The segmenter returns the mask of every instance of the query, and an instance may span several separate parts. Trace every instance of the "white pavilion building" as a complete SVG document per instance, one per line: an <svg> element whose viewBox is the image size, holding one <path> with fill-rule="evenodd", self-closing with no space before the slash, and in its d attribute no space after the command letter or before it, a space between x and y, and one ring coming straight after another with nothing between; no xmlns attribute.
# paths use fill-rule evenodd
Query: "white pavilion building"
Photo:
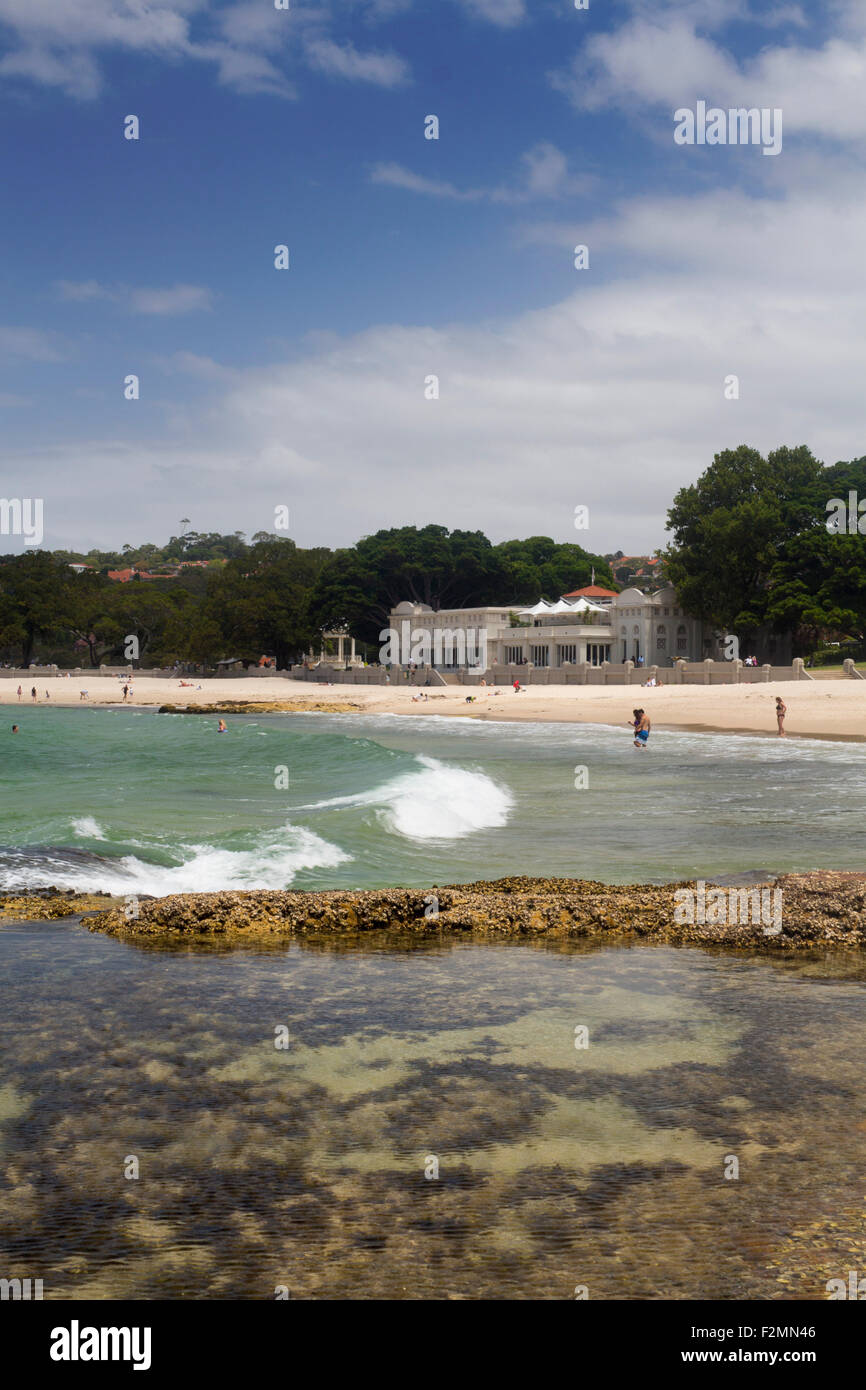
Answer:
<svg viewBox="0 0 866 1390"><path fill-rule="evenodd" d="M428 605L402 602L389 615L392 630L428 635L433 649L453 652L435 665L453 669L468 663L461 652L485 650L488 667L523 665L554 669L584 663L591 666L632 661L646 665L671 666L678 658L693 662L717 655L717 642L700 621L687 616L680 607L675 590L669 586L649 595L633 587L618 593L593 585L550 602L542 599L530 607L496 606L433 611ZM442 640L447 633L472 634L460 644Z"/></svg>

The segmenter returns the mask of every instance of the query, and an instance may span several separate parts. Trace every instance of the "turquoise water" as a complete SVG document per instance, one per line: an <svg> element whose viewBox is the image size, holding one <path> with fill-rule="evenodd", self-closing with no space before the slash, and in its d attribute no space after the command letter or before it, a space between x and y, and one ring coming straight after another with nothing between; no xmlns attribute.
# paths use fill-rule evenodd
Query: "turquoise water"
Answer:
<svg viewBox="0 0 866 1390"><path fill-rule="evenodd" d="M222 888L423 885L518 873L588 877L613 882L674 879L751 871L862 867L862 819L866 810L866 751L852 743L657 732L646 754L633 749L629 732L604 726L487 724L422 716L229 716L229 734L217 737L214 718L135 711L24 709L16 712L22 733L4 737L0 815L0 886L13 889L43 886L157 894Z"/></svg>
<svg viewBox="0 0 866 1390"><path fill-rule="evenodd" d="M66 922L0 926L0 1256L5 1277L43 1278L45 1298L273 1298L278 1287L294 1298L573 1298L581 1285L592 1299L826 1299L826 1282L860 1268L865 1230L862 1102L866 1069L863 956L772 958L655 946L476 944L271 943L240 950L130 945ZM587 1047L575 1048L576 1027L587 1028ZM277 1028L287 1029L287 1048L275 1048Z"/></svg>
<svg viewBox="0 0 866 1390"><path fill-rule="evenodd" d="M865 1230L862 1096L866 1083L863 956L812 952L788 958L646 944L392 941L131 943L90 933L78 919L0 924L0 1249L5 1277L42 1278L46 1298L267 1298L469 1298L670 1298L826 1298L826 1283L860 1267ZM859 745L664 733L638 753L626 728L481 724L424 717L236 716L220 737L214 719L139 711L21 709L21 734L4 738L0 808L0 884L150 893L227 887L427 884L520 873L633 881L818 866L861 867L866 774ZM588 1029L588 1047L575 1047L575 1028Z"/></svg>

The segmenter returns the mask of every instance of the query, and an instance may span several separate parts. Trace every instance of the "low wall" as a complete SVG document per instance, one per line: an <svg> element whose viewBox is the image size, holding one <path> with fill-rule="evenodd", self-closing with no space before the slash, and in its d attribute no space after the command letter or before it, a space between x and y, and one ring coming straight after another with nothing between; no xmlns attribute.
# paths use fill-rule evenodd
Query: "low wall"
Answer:
<svg viewBox="0 0 866 1390"><path fill-rule="evenodd" d="M654 677L660 685L722 685L776 681L812 680L799 657L789 666L746 667L739 661L678 662L673 666L635 666L633 662L609 663L596 667L585 664L566 665L559 668L539 668L532 665L495 666L483 672L462 670L455 673L458 682L463 685L480 685L483 678L487 684L511 685L516 677L522 685L643 685Z"/></svg>
<svg viewBox="0 0 866 1390"><path fill-rule="evenodd" d="M386 669L380 667L336 668L323 664L312 667L296 665L287 673L292 679L316 683L371 685L388 685ZM392 675L392 681L396 684L401 673L395 671ZM406 684L404 679L401 683Z"/></svg>

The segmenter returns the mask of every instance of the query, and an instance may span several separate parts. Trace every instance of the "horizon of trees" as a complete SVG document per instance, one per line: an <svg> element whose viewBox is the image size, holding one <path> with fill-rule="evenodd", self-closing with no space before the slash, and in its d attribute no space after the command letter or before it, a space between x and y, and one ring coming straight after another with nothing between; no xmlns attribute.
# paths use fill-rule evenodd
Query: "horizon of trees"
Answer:
<svg viewBox="0 0 866 1390"><path fill-rule="evenodd" d="M26 666L34 661L64 666L123 662L127 637L137 637L140 665L211 664L233 657L250 662L269 655L281 669L301 658L325 630L347 628L372 660L378 657L379 634L396 604L408 599L437 609L526 604L589 585L593 568L599 585L619 589L607 559L576 544L539 536L493 543L482 533L432 525L386 528L341 549L300 548L291 540L260 531L253 535L183 532L162 545L122 546L119 551L34 551L0 557L0 660ZM805 445L777 448L765 456L747 444L719 452L697 482L676 492L666 521L672 542L658 554L686 612L744 638L766 631L790 633L801 654L830 639L866 643L866 457L825 467ZM109 568L175 566L180 560L221 560L219 567L184 569L172 580L109 581ZM827 520L832 499L848 500L850 494L863 498L863 511L834 531ZM76 574L71 563L87 563L95 568Z"/></svg>
<svg viewBox="0 0 866 1390"><path fill-rule="evenodd" d="M428 603L434 608L527 603L589 584L593 567L598 582L616 588L607 562L575 545L540 536L494 544L480 531L468 532L432 525L384 529L344 549L300 548L291 540L259 531L248 544L242 534L184 533L160 547L150 543L113 552L34 551L0 558L0 660L19 664L98 665L124 663L128 636L137 638L140 665L167 666L176 662L207 665L233 657L252 662L262 655L275 657L279 669L302 657L324 629L348 627L373 659L378 655L380 633L392 608L405 598ZM222 560L220 567L184 570L172 580L109 581L108 570L133 567L153 569L184 559ZM70 565L83 562L95 568L78 573Z"/></svg>

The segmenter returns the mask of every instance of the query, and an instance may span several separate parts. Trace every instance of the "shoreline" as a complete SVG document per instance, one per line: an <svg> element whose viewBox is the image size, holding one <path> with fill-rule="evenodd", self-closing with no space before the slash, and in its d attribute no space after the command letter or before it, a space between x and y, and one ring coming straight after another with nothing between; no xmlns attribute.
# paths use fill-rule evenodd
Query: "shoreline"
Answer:
<svg viewBox="0 0 866 1390"><path fill-rule="evenodd" d="M780 694L788 708L786 731L789 738L866 742L866 685L858 681L784 682L735 686L527 686L516 696L510 687L470 688L476 699L467 704L467 686L426 688L427 700L413 700L414 687L305 684L276 677L202 680L199 687L180 687L177 682L145 676L133 681L133 700L123 703L117 678L95 675L86 683L50 677L37 684L38 702L16 696L19 682L0 677L0 705L18 711L23 733L28 708L149 709L205 715L317 713L470 719L485 723L564 723L605 725L624 729L635 707L644 707L656 730L778 738L775 723L775 697ZM88 689L88 700L80 699L79 689Z"/></svg>

